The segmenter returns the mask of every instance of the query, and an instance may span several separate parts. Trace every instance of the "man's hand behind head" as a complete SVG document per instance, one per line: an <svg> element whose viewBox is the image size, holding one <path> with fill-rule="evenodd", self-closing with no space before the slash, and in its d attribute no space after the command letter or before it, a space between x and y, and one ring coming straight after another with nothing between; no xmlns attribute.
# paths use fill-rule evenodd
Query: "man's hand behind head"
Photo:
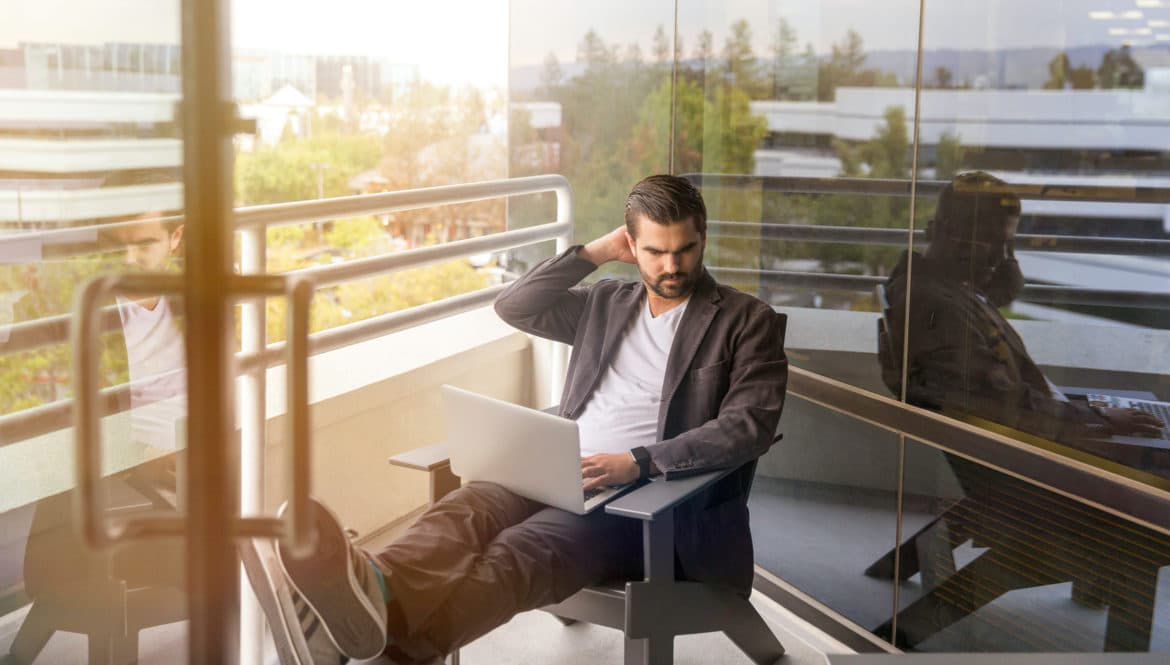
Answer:
<svg viewBox="0 0 1170 665"><path fill-rule="evenodd" d="M579 252L580 257L590 261L599 266L611 261L618 261L631 264L637 263L631 248L631 241L624 225L592 241L583 247Z"/></svg>

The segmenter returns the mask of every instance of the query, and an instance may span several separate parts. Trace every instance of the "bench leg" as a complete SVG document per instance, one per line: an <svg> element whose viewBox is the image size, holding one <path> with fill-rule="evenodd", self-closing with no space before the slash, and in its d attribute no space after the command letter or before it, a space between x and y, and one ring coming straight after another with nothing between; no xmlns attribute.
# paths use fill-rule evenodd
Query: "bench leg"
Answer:
<svg viewBox="0 0 1170 665"><path fill-rule="evenodd" d="M764 620L750 603L745 598L742 603L742 609L738 609L730 616L728 625L723 632L757 665L771 665L784 656L786 650Z"/></svg>
<svg viewBox="0 0 1170 665"><path fill-rule="evenodd" d="M34 602L19 629L10 649L10 655L15 663L19 665L31 665L56 630L44 603Z"/></svg>
<svg viewBox="0 0 1170 665"><path fill-rule="evenodd" d="M673 661L673 636L656 636L643 639L635 639L625 638L624 647L624 665L671 665Z"/></svg>
<svg viewBox="0 0 1170 665"><path fill-rule="evenodd" d="M1105 652L1143 652L1149 650L1157 591L1158 569L1150 567L1143 570L1126 575L1119 580L1114 580L1107 617L1104 647Z"/></svg>

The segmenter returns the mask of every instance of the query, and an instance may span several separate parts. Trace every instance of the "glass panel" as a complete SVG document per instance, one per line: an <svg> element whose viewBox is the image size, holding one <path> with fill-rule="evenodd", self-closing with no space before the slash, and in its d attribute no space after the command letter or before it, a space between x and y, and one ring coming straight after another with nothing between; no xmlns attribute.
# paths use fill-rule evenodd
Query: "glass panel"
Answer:
<svg viewBox="0 0 1170 665"><path fill-rule="evenodd" d="M235 135L235 192L241 214L254 206L305 202L500 179L508 177L508 2L447 0L405 6L376 0L340 0L323 12L321 3L244 0L231 3L233 95L243 117L255 119L255 130ZM488 310L452 316L392 335L376 335L311 357L315 497L322 499L366 545L427 501L426 476L372 462L441 440L443 427L436 385L401 378L487 341L502 326ZM503 232L508 201L497 199L465 204L302 221L306 216L268 225L264 257L252 255L252 237L239 242L241 272L321 271L434 245ZM310 332L320 333L500 283L506 274L499 258L486 254L435 265L338 283L324 278L312 302ZM241 389L242 414L261 410L269 428L261 444L247 436L255 421L245 424L245 471L267 466L263 476L245 473L245 510L272 515L289 494L281 471L290 441L279 417L284 413L284 372L276 367L253 378L267 381L267 404L251 410L247 388ZM274 592L284 588L270 542L254 541L241 550L250 583L269 619L276 621ZM286 339L286 299L274 297L267 301L265 343ZM261 655L256 607L245 602L242 614L245 659ZM526 396L527 384L512 386L512 366L483 374L497 379L490 389ZM463 361L439 383L453 382L468 367ZM263 662L274 660L270 641ZM273 16L280 16L280 29L273 29Z"/></svg>
<svg viewBox="0 0 1170 665"><path fill-rule="evenodd" d="M682 0L677 14L682 47L674 101L673 169L699 182L710 214L706 263L717 280L757 295L789 316L786 345L792 365L885 394L876 357L874 286L892 268L910 220L906 185L884 194L869 181L892 179L907 181L910 175L910 128L918 15L917 1L866 3L829 0L814 3L756 2L730 3ZM888 432L791 395L779 426L785 436L760 461L751 501L756 563L865 629L877 628L894 607L894 589L879 571L869 576L862 573L893 547L897 521L898 437ZM871 92L884 101L859 107L852 98Z"/></svg>
<svg viewBox="0 0 1170 665"><path fill-rule="evenodd" d="M1166 226L1163 205L1142 202L1167 199L1163 137L1170 122L1170 96L1158 84L1156 26L1170 19L1170 10L1155 4L1138 10L1129 3L1032 3L1026 8L1000 1L976 11L941 0L928 9L925 43L929 87L922 95L921 179L934 192L958 173L962 176L924 210L933 220L927 245L909 278L900 269L886 285L894 345L909 337L908 399L1162 488L1170 487L1170 455L1157 417L1121 410L1133 398L1156 401L1134 405L1157 412L1164 397L1170 324L1164 315ZM1030 23L1046 11L1043 31L1017 34L1013 26ZM912 307L906 336L903 332L908 291ZM959 43L951 33L956 24L965 26ZM894 362L894 383L901 384L898 363ZM1087 242L1072 246L1072 237L1087 237Z"/></svg>
<svg viewBox="0 0 1170 665"><path fill-rule="evenodd" d="M614 0L585 3L563 3L551 12L547 3L531 0L511 1L509 78L510 120L510 176L558 173L570 179L574 201L575 241L585 243L622 224L625 199L633 184L649 174L668 172L674 1L660 0L630 4ZM516 202L509 208L509 226L521 227L552 220L553 198L549 196ZM548 246L513 251L510 270L521 273L552 251ZM635 270L610 264L593 274L594 279L609 274L635 278Z"/></svg>
<svg viewBox="0 0 1170 665"><path fill-rule="evenodd" d="M126 3L21 2L6 17L6 39L0 43L0 488L0 651L28 662L85 662L91 653L147 663L171 663L186 647L183 547L178 539L147 540L109 551L89 551L79 539L73 506L74 468L72 412L74 374L68 318L80 286L96 276L151 272L174 276L183 272L182 146L174 116L180 85L175 64L179 58L179 3L152 3L147 14ZM107 520L137 517L152 509L174 516L184 499L178 483L185 445L186 379L182 303L172 294L148 288L144 293L103 296L98 355L101 421L105 479L101 487ZM111 617L125 617L126 626L111 623Z"/></svg>
<svg viewBox="0 0 1170 665"><path fill-rule="evenodd" d="M760 459L749 503L756 564L860 626L871 630L887 619L893 606L892 557L885 555L893 548L897 517L898 437L894 434L791 395L786 402L780 427L785 437Z"/></svg>
<svg viewBox="0 0 1170 665"><path fill-rule="evenodd" d="M1167 651L1170 601L1165 582L1170 571L1170 537L1153 530L957 456L942 453L917 441L907 442L907 455L927 462L907 469L900 576L903 580L895 629L888 618L875 632L888 637L894 628L900 648L922 651L1003 652L1034 652Z"/></svg>
<svg viewBox="0 0 1170 665"><path fill-rule="evenodd" d="M286 6L266 0L234 2L233 94L243 116L255 120L255 131L236 135L236 202L244 207L385 192L507 178L507 121L505 109L507 3L437 2L410 12L406 21L400 7L364 0L343 1L346 11L323 13L308 5ZM269 226L267 270L272 273L320 267L503 231L505 200L499 200ZM322 287L314 300L312 330L316 332L498 283L500 271L493 256L485 256L398 274ZM284 301L269 301L268 342L284 339ZM271 31L270 13L276 11L301 30ZM453 23L449 18L457 12L463 19ZM354 15L367 17L355 25Z"/></svg>
<svg viewBox="0 0 1170 665"><path fill-rule="evenodd" d="M977 8L945 0L929 0L926 9L919 186L933 196L923 205L916 259L902 262L885 286L889 307L884 319L896 352L906 340L906 400L1093 466L1099 471L1170 489L1170 459L1164 430L1141 412L1109 411L1114 399L1164 399L1169 335L1161 301L1165 296L1165 131L1170 123L1170 98L1158 84L1159 60L1164 54L1157 33L1170 17L1164 3L1096 2L984 3ZM932 562L901 597L896 639L909 648L927 651L1165 651L1159 629L1170 606L1158 587L1159 572L1170 563L1168 536L1027 483L1027 470L1006 468L1024 480L954 456L934 453L932 467L906 470L906 481L955 483L961 493L938 504L930 529L920 535L904 527L906 572L927 552ZM903 365L897 352L882 359L888 385L901 393Z"/></svg>
<svg viewBox="0 0 1170 665"><path fill-rule="evenodd" d="M910 126L919 4L907 0L880 4L834 1L801 4L762 2L729 4L691 0L679 4L679 30L688 55L680 65L675 124L675 171L701 174L711 222L707 262L717 279L752 292L791 314L788 342L795 364L872 391L886 392L872 359L876 351L874 286L893 268L909 222L908 187L880 189L871 179L908 180L910 173ZM877 99L865 105L854 101L863 94Z"/></svg>

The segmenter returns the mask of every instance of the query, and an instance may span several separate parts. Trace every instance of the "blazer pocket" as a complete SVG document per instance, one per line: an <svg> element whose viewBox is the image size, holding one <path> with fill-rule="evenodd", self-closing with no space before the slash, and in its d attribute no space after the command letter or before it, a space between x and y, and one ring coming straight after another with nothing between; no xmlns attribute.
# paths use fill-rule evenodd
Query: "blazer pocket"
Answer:
<svg viewBox="0 0 1170 665"><path fill-rule="evenodd" d="M713 364L698 368L692 371L692 380L696 383L701 383L714 380L720 380L726 377L729 371L730 364L729 360L724 360Z"/></svg>

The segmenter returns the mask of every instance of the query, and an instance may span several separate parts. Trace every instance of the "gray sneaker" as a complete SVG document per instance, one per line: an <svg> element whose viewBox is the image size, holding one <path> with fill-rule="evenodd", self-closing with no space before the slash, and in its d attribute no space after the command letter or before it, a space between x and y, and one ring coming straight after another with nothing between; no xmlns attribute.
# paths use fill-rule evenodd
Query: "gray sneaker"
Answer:
<svg viewBox="0 0 1170 665"><path fill-rule="evenodd" d="M322 628L318 617L287 580L277 560L275 549L270 542L251 539L241 543L239 550L246 573L268 623L280 665L343 665L350 660L340 652Z"/></svg>
<svg viewBox="0 0 1170 665"><path fill-rule="evenodd" d="M387 609L381 585L366 554L351 543L335 515L320 502L313 500L311 506L312 518L317 532L317 544L314 552L302 559L295 558L281 545L277 550L280 563L297 593L316 615L329 638L341 653L356 660L364 660L376 657L387 647ZM286 506L282 506L280 513L284 513Z"/></svg>

